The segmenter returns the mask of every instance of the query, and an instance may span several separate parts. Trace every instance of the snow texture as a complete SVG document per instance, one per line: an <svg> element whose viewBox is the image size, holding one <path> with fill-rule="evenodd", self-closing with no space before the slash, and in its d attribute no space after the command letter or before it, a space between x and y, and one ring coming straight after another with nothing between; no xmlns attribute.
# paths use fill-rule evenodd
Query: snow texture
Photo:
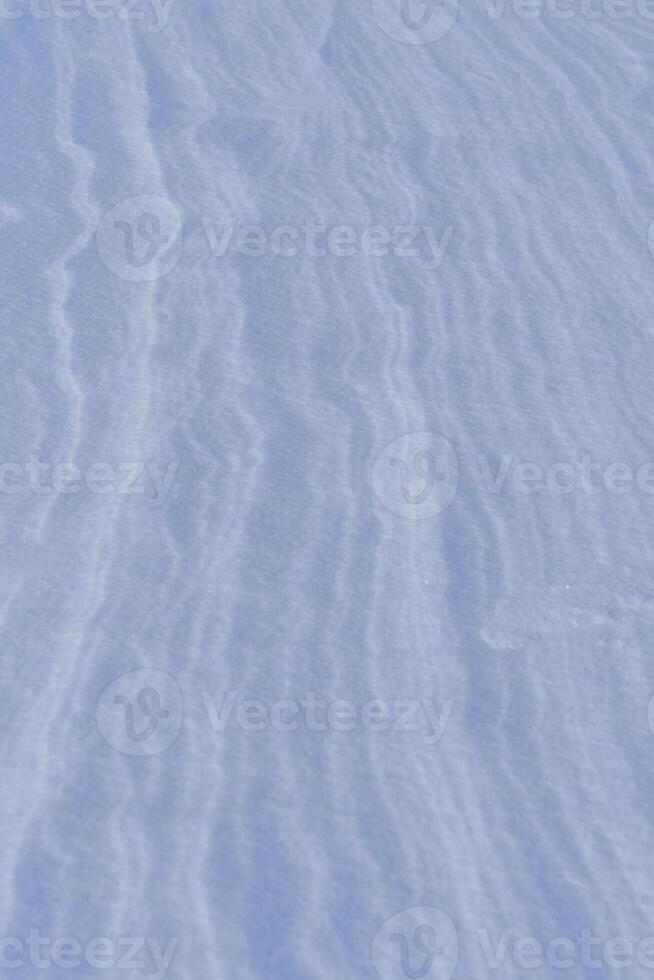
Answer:
<svg viewBox="0 0 654 980"><path fill-rule="evenodd" d="M4 976L197 980L372 980L653 976L653 799L654 586L653 263L647 241L654 212L654 13L644 0L505 1L298 0L111 0L4 0L0 20L0 296L3 324L0 581L3 799L0 805L0 944ZM34 930L49 940L34 961Z"/></svg>

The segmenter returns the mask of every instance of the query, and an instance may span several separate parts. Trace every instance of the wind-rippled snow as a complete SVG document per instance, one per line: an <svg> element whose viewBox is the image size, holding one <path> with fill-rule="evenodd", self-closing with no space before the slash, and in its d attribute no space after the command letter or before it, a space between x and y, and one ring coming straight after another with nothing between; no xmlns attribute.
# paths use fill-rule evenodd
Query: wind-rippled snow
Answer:
<svg viewBox="0 0 654 980"><path fill-rule="evenodd" d="M652 882L654 768L647 706L654 687L653 484L605 484L607 467L654 464L652 417L654 273L647 232L654 213L653 22L636 13L626 18L488 16L488 3L461 4L453 28L429 44L404 43L379 25L396 7L372 2L177 2L162 30L152 31L152 12L137 20L24 16L0 21L3 146L0 168L0 285L4 323L1 462L24 468L4 471L1 505L2 743L4 798L0 808L0 937L147 937L178 940L166 975L174 980L327 980L363 978L524 976L511 944L500 969L489 965L480 936L578 937L583 929L636 944L654 933ZM249 727L235 719L244 700L301 702L311 694L324 702L427 701L445 725L437 741L427 729L383 732L359 718L351 731ZM317 255L302 239L296 255L274 254L272 231L311 223L390 230L389 254ZM413 975L382 924L406 909L445 912L458 936L458 964L423 961L414 927L407 932ZM62 463L136 469L145 492L57 492L48 473ZM49 977L154 975L149 954L141 967L50 966ZM244 226L259 225L269 238L262 255L235 242ZM437 253L423 230L415 254L400 254L397 228L429 228ZM31 456L47 464L47 493L31 491L25 469ZM575 956L574 976L627 975L608 962L593 968ZM520 483L527 462L548 475L536 493ZM212 715L236 691L234 711L222 732ZM134 671L157 672L143 689L126 677ZM159 732L164 741L148 751L148 716ZM146 462L169 484L159 499ZM27 958L7 975L39 976ZM236 229L224 256L216 253L231 222ZM583 457L600 467L584 485ZM547 961L531 976L561 975ZM635 962L628 975L647 977L652 969Z"/></svg>

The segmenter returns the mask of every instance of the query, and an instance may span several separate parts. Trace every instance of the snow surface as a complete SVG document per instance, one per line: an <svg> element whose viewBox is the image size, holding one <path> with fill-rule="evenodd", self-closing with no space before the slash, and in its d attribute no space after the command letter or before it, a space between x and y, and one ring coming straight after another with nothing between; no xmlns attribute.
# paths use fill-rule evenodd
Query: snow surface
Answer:
<svg viewBox="0 0 654 980"><path fill-rule="evenodd" d="M647 235L654 212L654 24L634 2L624 18L605 10L528 19L511 6L491 17L488 0L438 6L425 28L401 18L401 0L177 1L161 30L144 2L141 19L37 16L24 0L20 18L0 17L0 284L3 319L2 444L3 481L2 507L2 802L0 806L0 937L97 937L178 940L166 975L174 980L321 980L651 976L654 958L620 970L606 950L600 966L543 964L530 971L510 944L500 968L488 962L480 932L496 947L505 928L514 937L624 937L634 946L653 934L654 746L647 709L654 688L653 485L652 381L654 273ZM420 235L416 254L314 254L278 255L269 244L275 228L336 227L429 228L442 256ZM267 718L260 732L237 710L245 700L305 702L309 693L327 704L344 698L360 712L351 731L320 730L303 716L293 732ZM51 470L62 463L135 469L142 493L56 490ZM140 968L50 965L48 977L160 977L149 954ZM445 730L397 730L398 701L431 703ZM269 238L262 255L235 245L238 228L259 224ZM361 718L372 699L391 705L391 731ZM24 474L31 456L47 465L39 494ZM448 950L423 959L430 921ZM237 702L223 731L215 716L231 691ZM173 481L158 497L145 462ZM27 958L7 976L42 976ZM219 239L231 221L237 230L222 257ZM534 463L547 480L535 487L523 463ZM402 933L414 966L401 963Z"/></svg>

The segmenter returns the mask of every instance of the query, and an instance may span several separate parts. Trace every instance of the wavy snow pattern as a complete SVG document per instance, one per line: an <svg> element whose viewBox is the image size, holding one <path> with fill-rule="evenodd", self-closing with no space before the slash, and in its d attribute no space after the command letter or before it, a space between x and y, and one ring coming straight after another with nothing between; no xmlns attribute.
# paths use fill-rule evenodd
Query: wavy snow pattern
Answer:
<svg viewBox="0 0 654 980"><path fill-rule="evenodd" d="M636 943L652 934L650 864L654 786L648 704L654 685L654 595L649 557L654 535L654 497L642 490L527 494L515 489L514 467L525 461L547 467L588 455L603 465L653 463L651 368L654 277L646 236L654 213L651 22L639 16L525 20L508 8L495 20L481 2L461 7L453 30L432 44L402 44L380 29L372 4L186 1L157 33L143 20L23 17L0 22L5 153L0 164L1 287L5 322L2 462L177 464L170 494L159 508L137 495L2 493L2 756L7 788L1 812L0 937L151 937L179 940L166 975L174 979L376 977L372 941L385 920L407 908L433 906L448 912L460 937L457 977L493 975L477 933L577 937L583 928ZM201 695L210 691L218 710L229 691L270 704L315 692L322 700L423 699L452 707L442 739L430 745L420 732L247 731L233 722L214 732ZM309 218L328 225L428 226L447 248L438 268L415 256L213 255L206 227L302 225ZM449 508L425 520L403 519L376 498L370 472L384 446L417 431L446 437L458 457L458 491ZM137 669L161 670L178 684L186 709L178 736L165 752L129 756L102 738L96 719L97 699L116 678ZM183 220L183 251L171 272L152 281L128 281L101 262L95 231L110 208L144 194L170 201ZM512 464L501 491L491 492L479 458L497 475L503 456ZM143 968L103 970L105 977L156 975L149 958ZM500 975L521 976L524 969L508 953ZM574 975L600 975L579 962ZM436 965L425 976L450 980ZM51 964L50 977L72 972Z"/></svg>

